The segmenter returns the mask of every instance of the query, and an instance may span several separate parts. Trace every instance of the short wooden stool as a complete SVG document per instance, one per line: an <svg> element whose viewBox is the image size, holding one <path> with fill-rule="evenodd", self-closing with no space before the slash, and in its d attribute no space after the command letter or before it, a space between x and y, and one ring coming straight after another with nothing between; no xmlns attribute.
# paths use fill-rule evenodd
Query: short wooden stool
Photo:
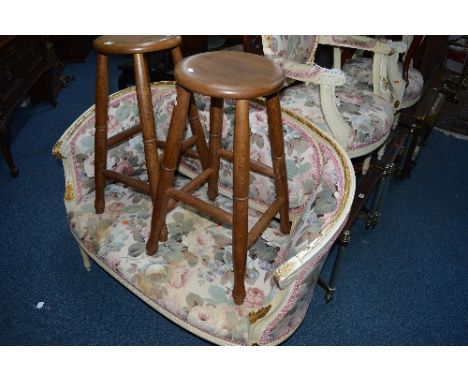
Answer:
<svg viewBox="0 0 468 382"><path fill-rule="evenodd" d="M106 179L116 181L132 187L138 191L150 195L155 200L160 168L160 162L157 148L164 148L165 142L157 140L154 120L148 69L145 54L164 50L171 50L174 65L182 59L180 45L182 41L180 36L101 36L94 40L93 46L97 52L96 91L95 176L96 195L95 204L96 213L103 213L105 206L104 192ZM108 74L108 54L133 54L136 89L140 120L140 125L132 127L115 135L108 139L107 132L109 99ZM107 169L107 149L128 139L141 132L143 136L145 159L148 176L148 184L144 182L111 170ZM192 98L190 110L190 124L192 128L192 139L188 142L184 142L185 150L195 145L203 167L207 168L208 158L208 147L205 140L203 130L198 118L198 113ZM165 227L162 233L162 240L168 235Z"/></svg>
<svg viewBox="0 0 468 382"><path fill-rule="evenodd" d="M247 256L247 252L276 215L280 213L280 228L283 233L289 233L290 227L288 211L289 207L281 112L278 93L284 80L284 75L281 68L266 58L242 52L217 51L188 57L180 62L175 69L175 77L178 85L177 102L172 115L158 186L155 207L153 211L153 227L147 248L149 252L157 252L159 236L168 211L174 208L178 202L183 202L196 208L233 227L233 236L232 240L233 252L234 278L233 299L236 304L242 304L246 295L244 281ZM210 118L209 167L180 190L172 189L174 173L177 163L192 92L203 94L211 97ZM269 132L271 146L273 169L250 159L249 99L262 96L266 97ZM277 198L249 232L248 221L249 172L251 170L274 178ZM233 161L233 214L231 214L189 194L208 181L208 196L211 201L218 195L218 171L221 157ZM236 99L234 138L234 151L221 149L221 139L223 120L223 98Z"/></svg>

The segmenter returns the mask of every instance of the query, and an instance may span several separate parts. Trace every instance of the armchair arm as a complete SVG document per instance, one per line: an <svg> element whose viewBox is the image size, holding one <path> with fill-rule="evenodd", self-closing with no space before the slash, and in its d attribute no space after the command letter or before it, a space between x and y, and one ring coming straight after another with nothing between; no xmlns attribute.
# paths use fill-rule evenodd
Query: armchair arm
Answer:
<svg viewBox="0 0 468 382"><path fill-rule="evenodd" d="M267 56L283 68L287 79L297 80L302 82L315 84L320 86L321 105L325 118L333 133L335 139L342 147L346 148L349 134L349 127L341 116L336 106L335 95L335 87L344 85L345 81L344 73L338 69L325 69L313 63L302 64L291 61L272 54Z"/></svg>
<svg viewBox="0 0 468 382"><path fill-rule="evenodd" d="M406 43L388 40L381 40L365 36L339 35L323 35L319 37L319 43L321 44L344 47L366 50L387 55L392 55L396 53L404 53L407 48Z"/></svg>
<svg viewBox="0 0 468 382"><path fill-rule="evenodd" d="M286 77L303 82L307 83L332 85L335 86L341 86L345 84L345 78L344 73L336 69L329 69L323 68L313 63L311 64L302 64L293 62L278 56L269 56L272 60L282 67Z"/></svg>
<svg viewBox="0 0 468 382"><path fill-rule="evenodd" d="M335 98L335 87L344 85L345 81L344 73L337 69L326 69L314 64L301 64L293 62L277 56L272 55L268 57L281 66L289 79L297 80L302 82L315 84L320 86L321 105L325 118L333 133L335 139L343 148L347 147L349 131L349 127L341 116L337 108Z"/></svg>
<svg viewBox="0 0 468 382"><path fill-rule="evenodd" d="M400 53L404 53L408 46L403 42L372 38L365 36L332 35L326 36L319 36L319 43L334 46L336 51L340 47L360 49L370 51L374 53L372 73L373 90L375 94L381 96L389 101L393 101L395 109L399 108L403 96L405 83L400 72L398 65L398 58ZM335 54L335 59L340 56L339 54ZM334 64L341 66L340 62Z"/></svg>

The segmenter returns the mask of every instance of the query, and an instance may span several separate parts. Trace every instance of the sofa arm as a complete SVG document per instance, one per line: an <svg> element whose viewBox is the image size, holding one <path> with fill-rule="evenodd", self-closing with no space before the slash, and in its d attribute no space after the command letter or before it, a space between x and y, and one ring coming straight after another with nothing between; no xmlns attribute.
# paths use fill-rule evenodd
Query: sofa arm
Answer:
<svg viewBox="0 0 468 382"><path fill-rule="evenodd" d="M292 228L285 251L288 255L288 259L284 259L273 274L273 278L280 289L285 289L308 269L321 263L321 259L326 256L335 241L340 234L347 221L354 198L356 186L356 180L351 161L343 149L334 143L335 148L339 154L343 165L342 171L337 173L324 150L324 170L322 174L322 183L311 198L302 216Z"/></svg>
<svg viewBox="0 0 468 382"><path fill-rule="evenodd" d="M94 126L94 104L84 112L81 116L77 118L63 134L53 147L52 153L55 158L61 161L64 168L65 184L65 189L64 200L67 211L72 208L81 198L87 189L87 192L94 187L94 179L89 177L79 169L78 163L80 156L80 147L74 144L79 135L83 134L87 128Z"/></svg>

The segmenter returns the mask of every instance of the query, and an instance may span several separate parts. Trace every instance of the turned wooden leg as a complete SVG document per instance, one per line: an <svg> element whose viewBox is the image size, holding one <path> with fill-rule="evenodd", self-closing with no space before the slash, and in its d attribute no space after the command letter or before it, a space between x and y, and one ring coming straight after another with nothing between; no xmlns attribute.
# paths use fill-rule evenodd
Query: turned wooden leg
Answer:
<svg viewBox="0 0 468 382"><path fill-rule="evenodd" d="M101 170L107 168L107 131L108 109L108 69L107 56L99 53L97 55L96 82L96 94L95 117L95 161L94 165L95 169L95 207L96 213L100 214L104 212L105 204L104 194L105 184L105 177Z"/></svg>
<svg viewBox="0 0 468 382"><path fill-rule="evenodd" d="M224 100L219 98L211 97L210 116L210 129L209 152L209 167L213 169L213 174L208 181L208 198L213 201L218 195L218 184L220 160L219 151L221 147L221 141L223 122L223 108Z"/></svg>
<svg viewBox="0 0 468 382"><path fill-rule="evenodd" d="M198 137L196 142L196 146L203 171L208 168L209 160L209 152L208 147L206 143L204 131L200 121L198 110L196 106L195 100L192 94L190 100L189 114L188 121L192 131L192 135ZM174 68L183 57L179 45L171 50L171 52Z"/></svg>
<svg viewBox="0 0 468 382"><path fill-rule="evenodd" d="M203 171L207 169L209 164L209 152L205 137L204 131L202 125L201 125L198 111L193 94L192 94L190 98L189 115L188 120L191 128L192 134L198 138L196 142L196 146L199 157Z"/></svg>
<svg viewBox="0 0 468 382"><path fill-rule="evenodd" d="M152 103L150 83L147 63L144 54L134 54L134 66L136 89L143 141L146 165L148 176L149 187L153 205L154 206L156 199L157 184L158 184L160 168L159 158L156 141L157 139ZM164 224L160 237L163 241L167 240L167 229Z"/></svg>
<svg viewBox="0 0 468 382"><path fill-rule="evenodd" d="M155 202L153 206L152 224L150 236L148 240L146 248L149 255L154 255L157 251L161 230L165 222L169 198L167 191L173 184L174 173L177 165L181 142L183 138L191 94L183 88L179 86L177 88L177 100L172 115L167 140L157 187Z"/></svg>
<svg viewBox="0 0 468 382"><path fill-rule="evenodd" d="M233 229L232 239L233 255L234 277L233 297L235 304L239 305L243 303L246 294L244 282L248 247L248 205L249 183L250 159L250 144L249 111L249 100L238 100L236 103L236 119L234 131L234 138L233 179Z"/></svg>
<svg viewBox="0 0 468 382"><path fill-rule="evenodd" d="M183 57L182 52L180 46L177 46L171 50L171 53L174 67L176 66L178 62L182 60Z"/></svg>
<svg viewBox="0 0 468 382"><path fill-rule="evenodd" d="M147 64L143 54L134 54L134 65L136 89L140 119L140 124L142 132L145 158L150 191L153 202L156 195L157 186L160 168L158 152L156 142L156 132L152 106L150 85Z"/></svg>
<svg viewBox="0 0 468 382"><path fill-rule="evenodd" d="M285 161L284 142L282 120L281 111L278 94L268 97L267 102L268 123L274 176L276 193L277 199L281 200L282 203L279 211L280 213L280 229L282 233L287 234L290 232L289 212L289 205L288 188L286 166Z"/></svg>

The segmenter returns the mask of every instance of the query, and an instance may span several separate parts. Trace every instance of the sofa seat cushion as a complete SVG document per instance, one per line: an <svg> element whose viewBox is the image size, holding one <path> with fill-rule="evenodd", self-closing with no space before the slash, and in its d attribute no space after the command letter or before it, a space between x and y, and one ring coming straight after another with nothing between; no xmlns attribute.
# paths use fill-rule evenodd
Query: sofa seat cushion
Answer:
<svg viewBox="0 0 468 382"><path fill-rule="evenodd" d="M350 126L346 151L351 158L363 155L372 151L383 143L391 131L394 115L393 107L389 102L365 89L354 89L350 90L344 87L336 87L336 103L338 110L345 121ZM315 125L332 136L333 134L325 119L320 100L320 89L318 85L304 83L288 87L281 92L281 106L296 113L309 120Z"/></svg>
<svg viewBox="0 0 468 382"><path fill-rule="evenodd" d="M352 86L357 86L362 89L373 90L372 67L372 59L363 57L359 58L354 58L346 62L342 69L346 74L355 80ZM409 68L408 75L408 85L406 86L400 108L407 108L415 104L421 98L424 82L422 74L417 70L413 68ZM402 72L402 63L399 63L400 72Z"/></svg>
<svg viewBox="0 0 468 382"><path fill-rule="evenodd" d="M231 297L233 282L231 230L206 216L196 213L189 207L179 206L168 215L167 222L169 234L169 240L160 244L158 252L155 256L148 256L145 251L145 244L150 228L152 205L149 197L117 184L108 185L105 192L106 206L104 214L97 215L94 210L94 192L87 194L68 213L69 223L74 236L82 248L87 253L114 277L162 314L191 332L217 344L276 344L282 342L293 333L301 322L310 303L315 285L329 249L344 222L342 215L350 197L348 183L342 167L342 160L328 147L323 147L326 159L324 176L308 204L308 210L304 212L302 226L294 223L291 235L285 235L280 232L278 223L274 221L249 251L245 278L247 295L243 305L235 305ZM289 285L280 290L275 280L278 268L294 259L296 246L303 249L318 241L330 230L334 231L319 252L307 260ZM215 202L222 208L232 212L232 200L221 195ZM253 226L260 214L255 210L249 209L249 227ZM194 194L208 202L205 186ZM179 177L175 185L179 187L188 180Z"/></svg>

